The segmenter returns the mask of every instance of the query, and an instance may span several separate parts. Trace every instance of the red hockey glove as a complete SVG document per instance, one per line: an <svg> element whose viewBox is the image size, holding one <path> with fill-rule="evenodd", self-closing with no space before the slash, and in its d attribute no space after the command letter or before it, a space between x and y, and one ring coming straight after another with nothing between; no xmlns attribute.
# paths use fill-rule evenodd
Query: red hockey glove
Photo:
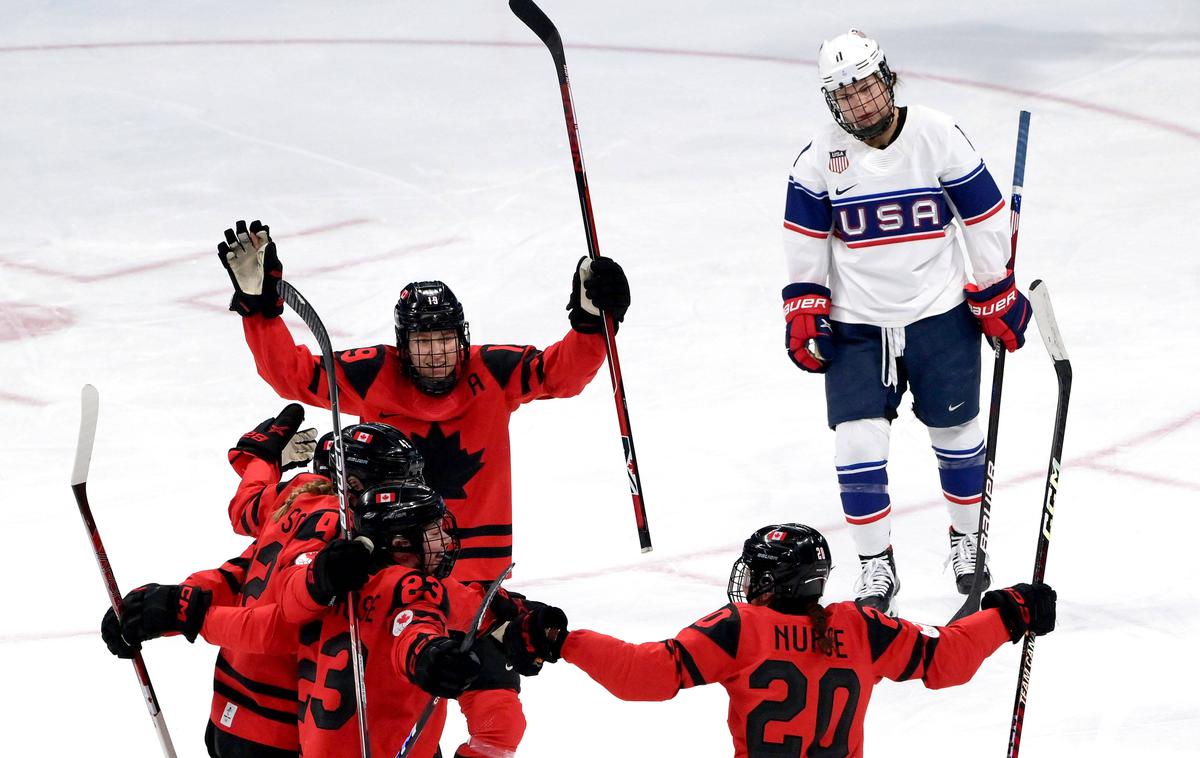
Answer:
<svg viewBox="0 0 1200 758"><path fill-rule="evenodd" d="M284 471L307 464L314 456L316 429L297 430L304 419L304 410L299 404L290 403L277 416L266 419L241 437L236 446L229 451L229 462L240 472L238 459L245 453L277 465Z"/></svg>
<svg viewBox="0 0 1200 758"><path fill-rule="evenodd" d="M985 610L993 608L998 609L1013 642L1019 641L1028 631L1040 637L1054 630L1056 618L1056 593L1049 585L1042 583L1027 584L1021 583L1008 588L988 592L982 597L981 608Z"/></svg>
<svg viewBox="0 0 1200 758"><path fill-rule="evenodd" d="M229 308L245 317L260 313L269 318L281 315L283 308L283 301L278 290L278 283L282 278L282 267L277 255L276 247L269 234L269 227L256 220L248 225L243 219L236 223L234 228L226 229L224 233L225 240L218 244L218 257L229 275L235 291Z"/></svg>
<svg viewBox="0 0 1200 758"><path fill-rule="evenodd" d="M784 313L786 321L785 346L792 361L803 370L815 373L822 373L826 370L834 352L831 326L829 319L831 303L829 288L811 283L792 283L783 289ZM811 339L816 352L808 345Z"/></svg>
<svg viewBox="0 0 1200 758"><path fill-rule="evenodd" d="M1032 308L1028 299L1016 288L1014 274L1010 271L1005 278L980 291L974 283L966 285L964 292L972 313L980 322L984 334L990 339L1000 339L1009 353L1018 349L1025 343L1024 333L1032 316Z"/></svg>

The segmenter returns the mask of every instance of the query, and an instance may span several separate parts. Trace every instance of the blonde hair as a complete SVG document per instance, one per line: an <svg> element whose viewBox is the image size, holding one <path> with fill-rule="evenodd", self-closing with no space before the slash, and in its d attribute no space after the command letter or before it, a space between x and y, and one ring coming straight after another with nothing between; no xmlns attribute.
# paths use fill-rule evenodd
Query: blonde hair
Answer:
<svg viewBox="0 0 1200 758"><path fill-rule="evenodd" d="M272 522L278 522L288 510L295 499L304 494L331 495L335 494L331 481L323 478L315 478L294 489L272 515Z"/></svg>

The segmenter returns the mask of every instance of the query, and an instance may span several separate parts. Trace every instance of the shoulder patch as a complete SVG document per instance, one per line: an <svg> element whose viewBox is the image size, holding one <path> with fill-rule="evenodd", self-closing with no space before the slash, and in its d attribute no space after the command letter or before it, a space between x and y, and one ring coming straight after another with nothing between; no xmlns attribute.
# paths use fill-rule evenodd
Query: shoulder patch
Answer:
<svg viewBox="0 0 1200 758"><path fill-rule="evenodd" d="M739 647L741 628L740 614L735 604L729 603L720 609L693 623L690 628L695 630L707 637L720 647L730 658L736 658Z"/></svg>
<svg viewBox="0 0 1200 758"><path fill-rule="evenodd" d="M505 388L516 368L522 363L522 359L526 352L531 349L530 346L514 345L481 345L480 350L480 357L491 375L501 388Z"/></svg>
<svg viewBox="0 0 1200 758"><path fill-rule="evenodd" d="M376 380L383 366L387 345L377 345L371 347L357 348L335 353L335 357L352 388L361 398L365 398L370 388Z"/></svg>

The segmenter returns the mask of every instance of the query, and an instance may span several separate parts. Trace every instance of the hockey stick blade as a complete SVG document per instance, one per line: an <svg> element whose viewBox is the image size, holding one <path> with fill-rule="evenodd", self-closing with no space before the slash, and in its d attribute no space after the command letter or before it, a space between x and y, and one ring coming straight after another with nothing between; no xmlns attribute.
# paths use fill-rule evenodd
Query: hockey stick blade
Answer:
<svg viewBox="0 0 1200 758"><path fill-rule="evenodd" d="M465 652L471 648L476 640L478 631L484 615L491 604L502 584L510 576L515 565L514 561L491 583L485 592L483 600L473 617L470 633L465 636L460 647L460 652ZM395 758L407 758L432 715L441 699L436 695L429 699Z"/></svg>
<svg viewBox="0 0 1200 758"><path fill-rule="evenodd" d="M1069 360L1065 346L1057 322L1047 287L1041 279L1034 281L1030 287L1030 298L1033 306L1035 319L1044 344L1049 355L1055 362Z"/></svg>
<svg viewBox="0 0 1200 758"><path fill-rule="evenodd" d="M99 397L97 388L90 384L86 384L82 389L81 396L82 412L75 459L71 481L72 486L86 483L90 467L90 463L93 452L98 416Z"/></svg>
<svg viewBox="0 0 1200 758"><path fill-rule="evenodd" d="M555 26L541 9L531 0L510 0L509 6L513 13L535 33L550 49L557 62L562 57L562 45L559 33Z"/></svg>

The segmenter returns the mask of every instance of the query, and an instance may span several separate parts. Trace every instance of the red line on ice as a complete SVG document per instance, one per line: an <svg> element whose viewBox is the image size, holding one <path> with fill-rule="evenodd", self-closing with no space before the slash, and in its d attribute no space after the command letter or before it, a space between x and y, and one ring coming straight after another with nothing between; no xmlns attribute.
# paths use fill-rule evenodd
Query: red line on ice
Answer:
<svg viewBox="0 0 1200 758"><path fill-rule="evenodd" d="M128 49L160 47L341 45L350 46L394 45L405 46L504 48L543 48L541 42L510 42L506 41L386 38L362 39L309 38L285 39L122 41L109 42L0 46L0 54L13 54L81 50ZM1164 119L1082 99L999 84L937 74L922 73L905 69L904 75L911 77L1056 103L1094 112L1160 129L1190 139L1200 141L1200 130ZM568 46L574 49L607 52L773 63L788 65L816 66L812 59L746 53L581 43Z"/></svg>

